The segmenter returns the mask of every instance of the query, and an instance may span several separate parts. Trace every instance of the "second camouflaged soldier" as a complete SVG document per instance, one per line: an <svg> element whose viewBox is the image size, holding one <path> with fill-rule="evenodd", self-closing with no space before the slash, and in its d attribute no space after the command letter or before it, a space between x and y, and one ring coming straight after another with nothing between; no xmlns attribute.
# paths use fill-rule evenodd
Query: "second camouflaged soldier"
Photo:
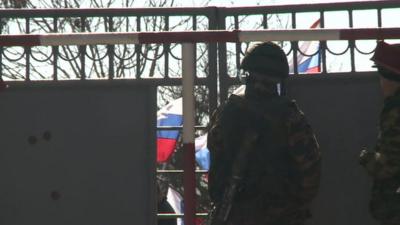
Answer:
<svg viewBox="0 0 400 225"><path fill-rule="evenodd" d="M383 42L379 42L372 59L376 64L380 77L380 81L384 99L384 105L380 117L380 133L374 151L362 150L360 157L360 162L366 169L368 173L373 179L373 184L370 205L370 209L372 216L384 225L400 225L400 44L390 45Z"/></svg>
<svg viewBox="0 0 400 225"><path fill-rule="evenodd" d="M320 150L314 134L304 115L294 101L279 95L276 86L288 77L289 70L286 55L279 46L271 42L267 42L255 46L245 56L240 67L249 74L246 80L246 90L244 96L233 95L213 113L210 123L208 135L208 146L211 156L211 166L209 172L209 191L210 197L215 207L211 217L211 225L303 225L306 219L310 218L309 205L317 193L320 177Z"/></svg>

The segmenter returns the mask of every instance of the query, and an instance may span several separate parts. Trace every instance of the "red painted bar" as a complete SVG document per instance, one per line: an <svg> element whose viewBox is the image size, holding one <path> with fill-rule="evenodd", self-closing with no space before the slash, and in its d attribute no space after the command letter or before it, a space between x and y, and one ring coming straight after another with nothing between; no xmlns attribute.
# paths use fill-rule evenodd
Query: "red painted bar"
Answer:
<svg viewBox="0 0 400 225"><path fill-rule="evenodd" d="M195 225L196 202L196 192L195 194L196 187L195 180L196 182L195 173L195 147L194 143L183 143L184 153L184 172L183 176L184 186L185 187L184 192L184 225Z"/></svg>
<svg viewBox="0 0 400 225"><path fill-rule="evenodd" d="M239 42L238 33L240 32L236 30L234 31L194 31L172 32L145 32L139 33L139 43L143 44L158 43L187 43L206 42L204 43L211 42Z"/></svg>
<svg viewBox="0 0 400 225"><path fill-rule="evenodd" d="M0 35L0 46L24 46L26 47L37 46L41 45L41 40L40 42L41 35Z"/></svg>
<svg viewBox="0 0 400 225"><path fill-rule="evenodd" d="M339 38L343 40L354 40L371 39L375 39L379 40L386 39L395 39L400 38L400 28L361 28L359 29L344 29L340 31Z"/></svg>

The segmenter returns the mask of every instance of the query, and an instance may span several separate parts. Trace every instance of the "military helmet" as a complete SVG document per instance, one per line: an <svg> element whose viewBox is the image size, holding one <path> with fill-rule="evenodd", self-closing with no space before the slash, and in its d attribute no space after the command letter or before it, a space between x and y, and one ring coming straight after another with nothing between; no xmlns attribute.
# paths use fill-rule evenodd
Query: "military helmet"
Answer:
<svg viewBox="0 0 400 225"><path fill-rule="evenodd" d="M289 72L289 68L287 58L285 52L276 44L272 42L265 42L256 45L247 52L244 57L240 66L240 69L243 69L244 71L255 72L268 76L275 78L283 79L288 77Z"/></svg>

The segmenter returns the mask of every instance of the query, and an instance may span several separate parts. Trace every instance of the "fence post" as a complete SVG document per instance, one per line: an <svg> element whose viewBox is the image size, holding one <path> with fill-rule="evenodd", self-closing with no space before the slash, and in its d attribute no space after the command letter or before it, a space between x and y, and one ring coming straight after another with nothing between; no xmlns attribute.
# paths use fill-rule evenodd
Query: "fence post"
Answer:
<svg viewBox="0 0 400 225"><path fill-rule="evenodd" d="M183 134L184 160L184 221L185 225L194 225L195 223L196 200L195 187L195 158L194 135L195 120L194 103L194 79L196 75L195 60L195 43L182 43L182 67L183 105Z"/></svg>

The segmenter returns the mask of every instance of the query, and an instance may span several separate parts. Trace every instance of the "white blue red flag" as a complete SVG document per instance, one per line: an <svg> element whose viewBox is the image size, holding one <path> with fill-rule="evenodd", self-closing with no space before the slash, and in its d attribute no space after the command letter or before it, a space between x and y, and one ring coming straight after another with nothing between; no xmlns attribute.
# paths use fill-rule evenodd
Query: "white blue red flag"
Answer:
<svg viewBox="0 0 400 225"><path fill-rule="evenodd" d="M207 147L207 134L205 134L195 139L195 158L197 163L202 170L209 170L210 164L210 153L208 148Z"/></svg>
<svg viewBox="0 0 400 225"><path fill-rule="evenodd" d="M166 130L157 130L157 162L160 163L168 161L173 154L176 148L177 141L179 137L180 133L179 129L170 129ZM182 98L178 98L159 110L157 114L157 126L160 127L164 126L171 127L178 127L183 125L182 104ZM195 155L196 161L200 168L204 170L208 170L210 163L210 158L209 151L207 148L207 136L203 135L195 139Z"/></svg>
<svg viewBox="0 0 400 225"><path fill-rule="evenodd" d="M304 41L299 48L299 51L301 51L301 53L299 52L297 57L298 67L298 72L301 73L317 73L321 72L321 68L320 67L321 63L321 59L319 47L319 41ZM320 27L320 19L319 19L313 23L310 28L311 29Z"/></svg>
<svg viewBox="0 0 400 225"><path fill-rule="evenodd" d="M174 151L176 147L177 140L180 132L178 128L173 130L157 130L157 162L162 163L160 162L165 162L170 158ZM157 116L157 126L171 126L173 127L178 126L182 126L183 121L182 108L182 98L178 98L167 105L158 111Z"/></svg>
<svg viewBox="0 0 400 225"><path fill-rule="evenodd" d="M170 187L168 189L167 196L167 200L168 202L171 206L176 214L182 214L184 213L183 204L183 199L180 193ZM182 225L184 224L182 218L177 218L177 225Z"/></svg>

